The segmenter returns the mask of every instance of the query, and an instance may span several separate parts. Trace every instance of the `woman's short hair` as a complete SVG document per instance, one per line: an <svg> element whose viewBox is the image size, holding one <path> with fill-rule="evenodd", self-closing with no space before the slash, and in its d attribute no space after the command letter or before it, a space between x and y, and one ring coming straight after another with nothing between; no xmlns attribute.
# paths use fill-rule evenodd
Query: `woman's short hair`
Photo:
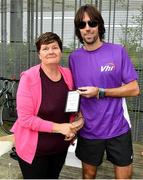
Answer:
<svg viewBox="0 0 143 180"><path fill-rule="evenodd" d="M77 12L75 16L74 22L75 26L75 34L76 34L78 38L81 43L84 43L80 33L80 30L78 26L81 21L83 21L83 19L85 12L88 14L91 20L96 20L98 22L98 26L99 36L100 40L103 40L104 39L105 29L104 25L104 21L102 17L100 12L99 12L95 6L86 4L86 5L80 7Z"/></svg>
<svg viewBox="0 0 143 180"><path fill-rule="evenodd" d="M60 38L56 33L50 32L46 32L42 34L38 37L38 38L35 44L36 44L36 45L37 50L38 54L41 48L41 45L45 44L49 44L55 42L56 41L58 43L59 47L61 50L62 52L62 42Z"/></svg>

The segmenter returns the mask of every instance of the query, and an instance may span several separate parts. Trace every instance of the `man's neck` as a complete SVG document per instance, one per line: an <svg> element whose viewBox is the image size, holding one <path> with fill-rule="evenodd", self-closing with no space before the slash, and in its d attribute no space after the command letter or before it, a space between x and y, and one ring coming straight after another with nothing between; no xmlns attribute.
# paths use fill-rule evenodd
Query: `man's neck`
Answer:
<svg viewBox="0 0 143 180"><path fill-rule="evenodd" d="M97 49L103 45L103 41L99 41L92 44L88 44L86 42L83 47L84 49L88 51L92 51Z"/></svg>

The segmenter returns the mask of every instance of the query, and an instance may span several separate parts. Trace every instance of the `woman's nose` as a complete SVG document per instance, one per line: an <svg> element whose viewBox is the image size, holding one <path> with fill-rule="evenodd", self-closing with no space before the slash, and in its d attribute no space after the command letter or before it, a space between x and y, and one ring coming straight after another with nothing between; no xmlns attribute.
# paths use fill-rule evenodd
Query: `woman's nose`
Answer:
<svg viewBox="0 0 143 180"><path fill-rule="evenodd" d="M51 48L49 48L48 53L53 53L53 49Z"/></svg>

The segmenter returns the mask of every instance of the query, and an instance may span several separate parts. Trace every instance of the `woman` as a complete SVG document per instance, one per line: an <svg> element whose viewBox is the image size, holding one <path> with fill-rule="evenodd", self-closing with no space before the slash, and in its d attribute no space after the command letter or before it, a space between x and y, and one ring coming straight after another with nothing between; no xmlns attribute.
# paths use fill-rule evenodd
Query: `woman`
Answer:
<svg viewBox="0 0 143 180"><path fill-rule="evenodd" d="M83 120L80 114L79 120L74 123L69 123L69 121L71 114L64 112L66 102L67 92L73 88L73 85L71 73L68 68L64 68L59 65L62 55L62 43L58 35L54 33L50 32L46 32L39 37L36 43L36 46L39 58L42 62L40 64L33 67L22 73L17 93L17 105L18 119L14 125L12 129L14 133L15 138L16 150L20 167L24 178L29 179L57 179L64 163L69 145L72 139L75 135L77 131L81 128L83 124Z"/></svg>

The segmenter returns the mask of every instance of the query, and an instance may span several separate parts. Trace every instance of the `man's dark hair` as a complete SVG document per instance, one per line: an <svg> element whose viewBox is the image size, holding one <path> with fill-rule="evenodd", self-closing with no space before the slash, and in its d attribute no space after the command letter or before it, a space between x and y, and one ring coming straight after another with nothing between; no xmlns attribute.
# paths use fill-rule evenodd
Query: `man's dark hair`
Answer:
<svg viewBox="0 0 143 180"><path fill-rule="evenodd" d="M90 5L86 4L86 5L80 7L77 12L75 16L74 22L75 26L75 33L79 40L82 44L84 43L80 33L80 31L78 27L79 24L82 20L83 22L84 13L86 12L89 16L91 20L96 20L98 22L98 26L99 36L100 40L103 40L104 39L105 29L104 25L104 21L102 17L100 12L97 9L97 8L92 5Z"/></svg>
<svg viewBox="0 0 143 180"><path fill-rule="evenodd" d="M60 38L56 33L51 32L47 32L42 34L38 37L38 38L35 44L36 44L36 45L37 50L38 54L41 48L41 45L45 44L49 44L55 42L55 40L58 44L62 52L62 42Z"/></svg>

